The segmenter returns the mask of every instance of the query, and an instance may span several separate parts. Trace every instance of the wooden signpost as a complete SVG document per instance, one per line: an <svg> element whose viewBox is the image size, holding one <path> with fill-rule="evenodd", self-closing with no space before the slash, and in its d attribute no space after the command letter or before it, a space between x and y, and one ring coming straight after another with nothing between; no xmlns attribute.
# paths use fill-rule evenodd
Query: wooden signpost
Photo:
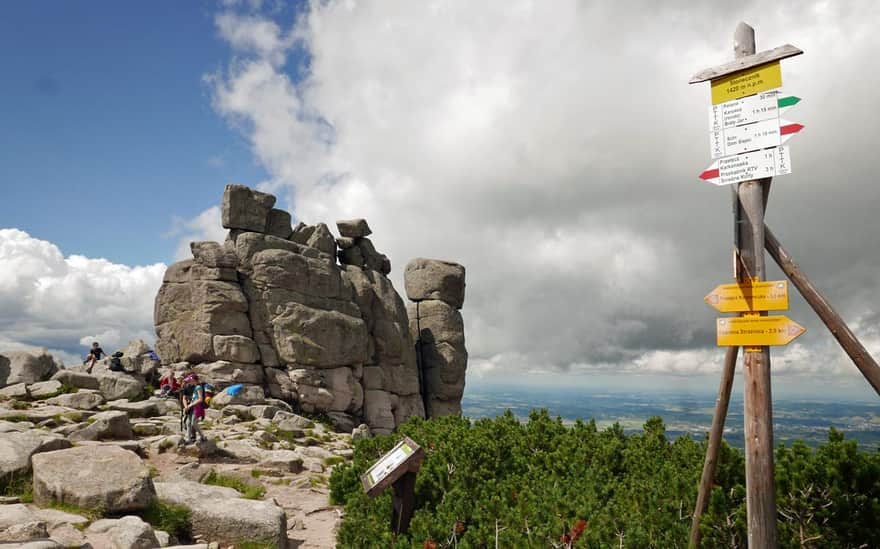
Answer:
<svg viewBox="0 0 880 549"><path fill-rule="evenodd" d="M416 475L425 457L425 451L417 444L408 437L404 437L399 443L381 458L361 476L361 481L365 491L369 497L373 498L385 491L391 485L394 491L393 498L392 529L396 533L406 533L415 508L415 485Z"/></svg>
<svg viewBox="0 0 880 549"><path fill-rule="evenodd" d="M785 95L778 89L782 84L780 60L804 53L794 46L786 45L755 54L754 29L740 22L734 34L735 61L700 71L689 83L711 81L712 106L709 111L710 153L717 160L698 177L718 185L732 185L734 220L734 284L719 284L704 300L719 311L738 313L742 316L716 319L718 346L728 346L691 528L690 547L700 547L700 519L707 506L730 396L739 346L744 347L744 417L748 536L748 547L773 549L777 544L769 345L786 345L805 331L803 327L784 316L767 316L767 311L788 309L788 289L785 281L763 281L765 274L764 251L765 247L823 321L880 396L880 368L836 313L794 263L764 223L764 214L772 176L791 173L788 148L780 145L804 126L779 120L780 112L798 103L801 98Z"/></svg>

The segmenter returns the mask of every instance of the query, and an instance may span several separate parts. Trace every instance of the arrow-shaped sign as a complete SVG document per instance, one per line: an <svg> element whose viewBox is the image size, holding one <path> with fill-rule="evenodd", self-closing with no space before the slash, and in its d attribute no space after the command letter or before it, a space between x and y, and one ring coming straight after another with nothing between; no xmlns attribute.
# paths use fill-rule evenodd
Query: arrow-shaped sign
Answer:
<svg viewBox="0 0 880 549"><path fill-rule="evenodd" d="M777 118L799 102L801 98L793 96L787 96L783 97L781 89L776 89L708 107L709 117L709 132L720 131L743 125Z"/></svg>
<svg viewBox="0 0 880 549"><path fill-rule="evenodd" d="M699 175L701 179L719 186L750 180L783 175L791 173L791 167L788 146L781 146L774 148L751 152L718 159Z"/></svg>
<svg viewBox="0 0 880 549"><path fill-rule="evenodd" d="M789 305L787 280L774 281L746 282L739 284L722 284L713 289L704 299L706 303L721 312L749 312L779 310L787 310Z"/></svg>
<svg viewBox="0 0 880 549"><path fill-rule="evenodd" d="M716 322L718 346L767 346L786 345L806 331L804 327L784 316L750 316L718 318Z"/></svg>
<svg viewBox="0 0 880 549"><path fill-rule="evenodd" d="M803 128L803 125L776 118L766 120L710 133L710 148L712 158L719 158L772 147L776 147L784 143Z"/></svg>

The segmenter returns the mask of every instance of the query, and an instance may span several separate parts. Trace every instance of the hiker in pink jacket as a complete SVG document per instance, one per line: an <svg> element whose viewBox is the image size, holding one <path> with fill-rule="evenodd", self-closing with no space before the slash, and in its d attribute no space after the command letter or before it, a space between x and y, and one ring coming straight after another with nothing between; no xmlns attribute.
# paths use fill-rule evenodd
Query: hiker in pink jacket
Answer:
<svg viewBox="0 0 880 549"><path fill-rule="evenodd" d="M200 381L198 375L193 373L184 378L183 399L183 407L185 432L183 444L193 444L198 438L198 442L204 442L205 438L199 426L199 421L205 417L206 403L205 390L204 386Z"/></svg>

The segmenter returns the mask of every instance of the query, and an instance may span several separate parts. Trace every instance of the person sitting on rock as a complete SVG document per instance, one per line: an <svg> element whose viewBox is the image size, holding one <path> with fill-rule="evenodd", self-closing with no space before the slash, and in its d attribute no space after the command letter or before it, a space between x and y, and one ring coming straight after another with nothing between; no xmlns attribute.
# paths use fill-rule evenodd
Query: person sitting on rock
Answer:
<svg viewBox="0 0 880 549"><path fill-rule="evenodd" d="M161 378L160 383L161 396L168 398L178 398L181 387L180 382L173 371Z"/></svg>
<svg viewBox="0 0 880 549"><path fill-rule="evenodd" d="M96 362L102 358L102 356L106 356L106 354L100 346L98 342L93 342L89 354L88 354L84 363L87 367L87 373L91 373L93 367Z"/></svg>
<svg viewBox="0 0 880 549"><path fill-rule="evenodd" d="M194 373L189 375L184 379L183 400L183 408L185 432L183 442L185 444L193 444L198 438L198 442L204 442L205 438L199 426L199 421L205 417L205 411L206 407L204 386L200 383L199 376Z"/></svg>

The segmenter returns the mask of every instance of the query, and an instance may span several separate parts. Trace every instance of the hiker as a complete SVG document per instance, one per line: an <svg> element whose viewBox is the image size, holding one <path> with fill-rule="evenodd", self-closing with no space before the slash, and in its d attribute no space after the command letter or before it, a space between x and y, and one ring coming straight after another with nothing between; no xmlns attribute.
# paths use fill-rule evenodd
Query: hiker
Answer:
<svg viewBox="0 0 880 549"><path fill-rule="evenodd" d="M106 354L100 346L98 342L93 342L91 347L90 352L87 356L84 364L87 365L87 373L91 373L93 367L96 362L102 358L102 355L106 357Z"/></svg>
<svg viewBox="0 0 880 549"><path fill-rule="evenodd" d="M173 371L161 378L160 383L161 396L169 398L178 398L181 387L180 381Z"/></svg>
<svg viewBox="0 0 880 549"><path fill-rule="evenodd" d="M182 444L193 444L198 437L198 442L204 442L205 438L199 426L199 421L205 417L206 402L205 389L204 384L200 383L199 376L194 373L184 378L184 385L182 401L183 406L182 410L183 416L184 438Z"/></svg>

